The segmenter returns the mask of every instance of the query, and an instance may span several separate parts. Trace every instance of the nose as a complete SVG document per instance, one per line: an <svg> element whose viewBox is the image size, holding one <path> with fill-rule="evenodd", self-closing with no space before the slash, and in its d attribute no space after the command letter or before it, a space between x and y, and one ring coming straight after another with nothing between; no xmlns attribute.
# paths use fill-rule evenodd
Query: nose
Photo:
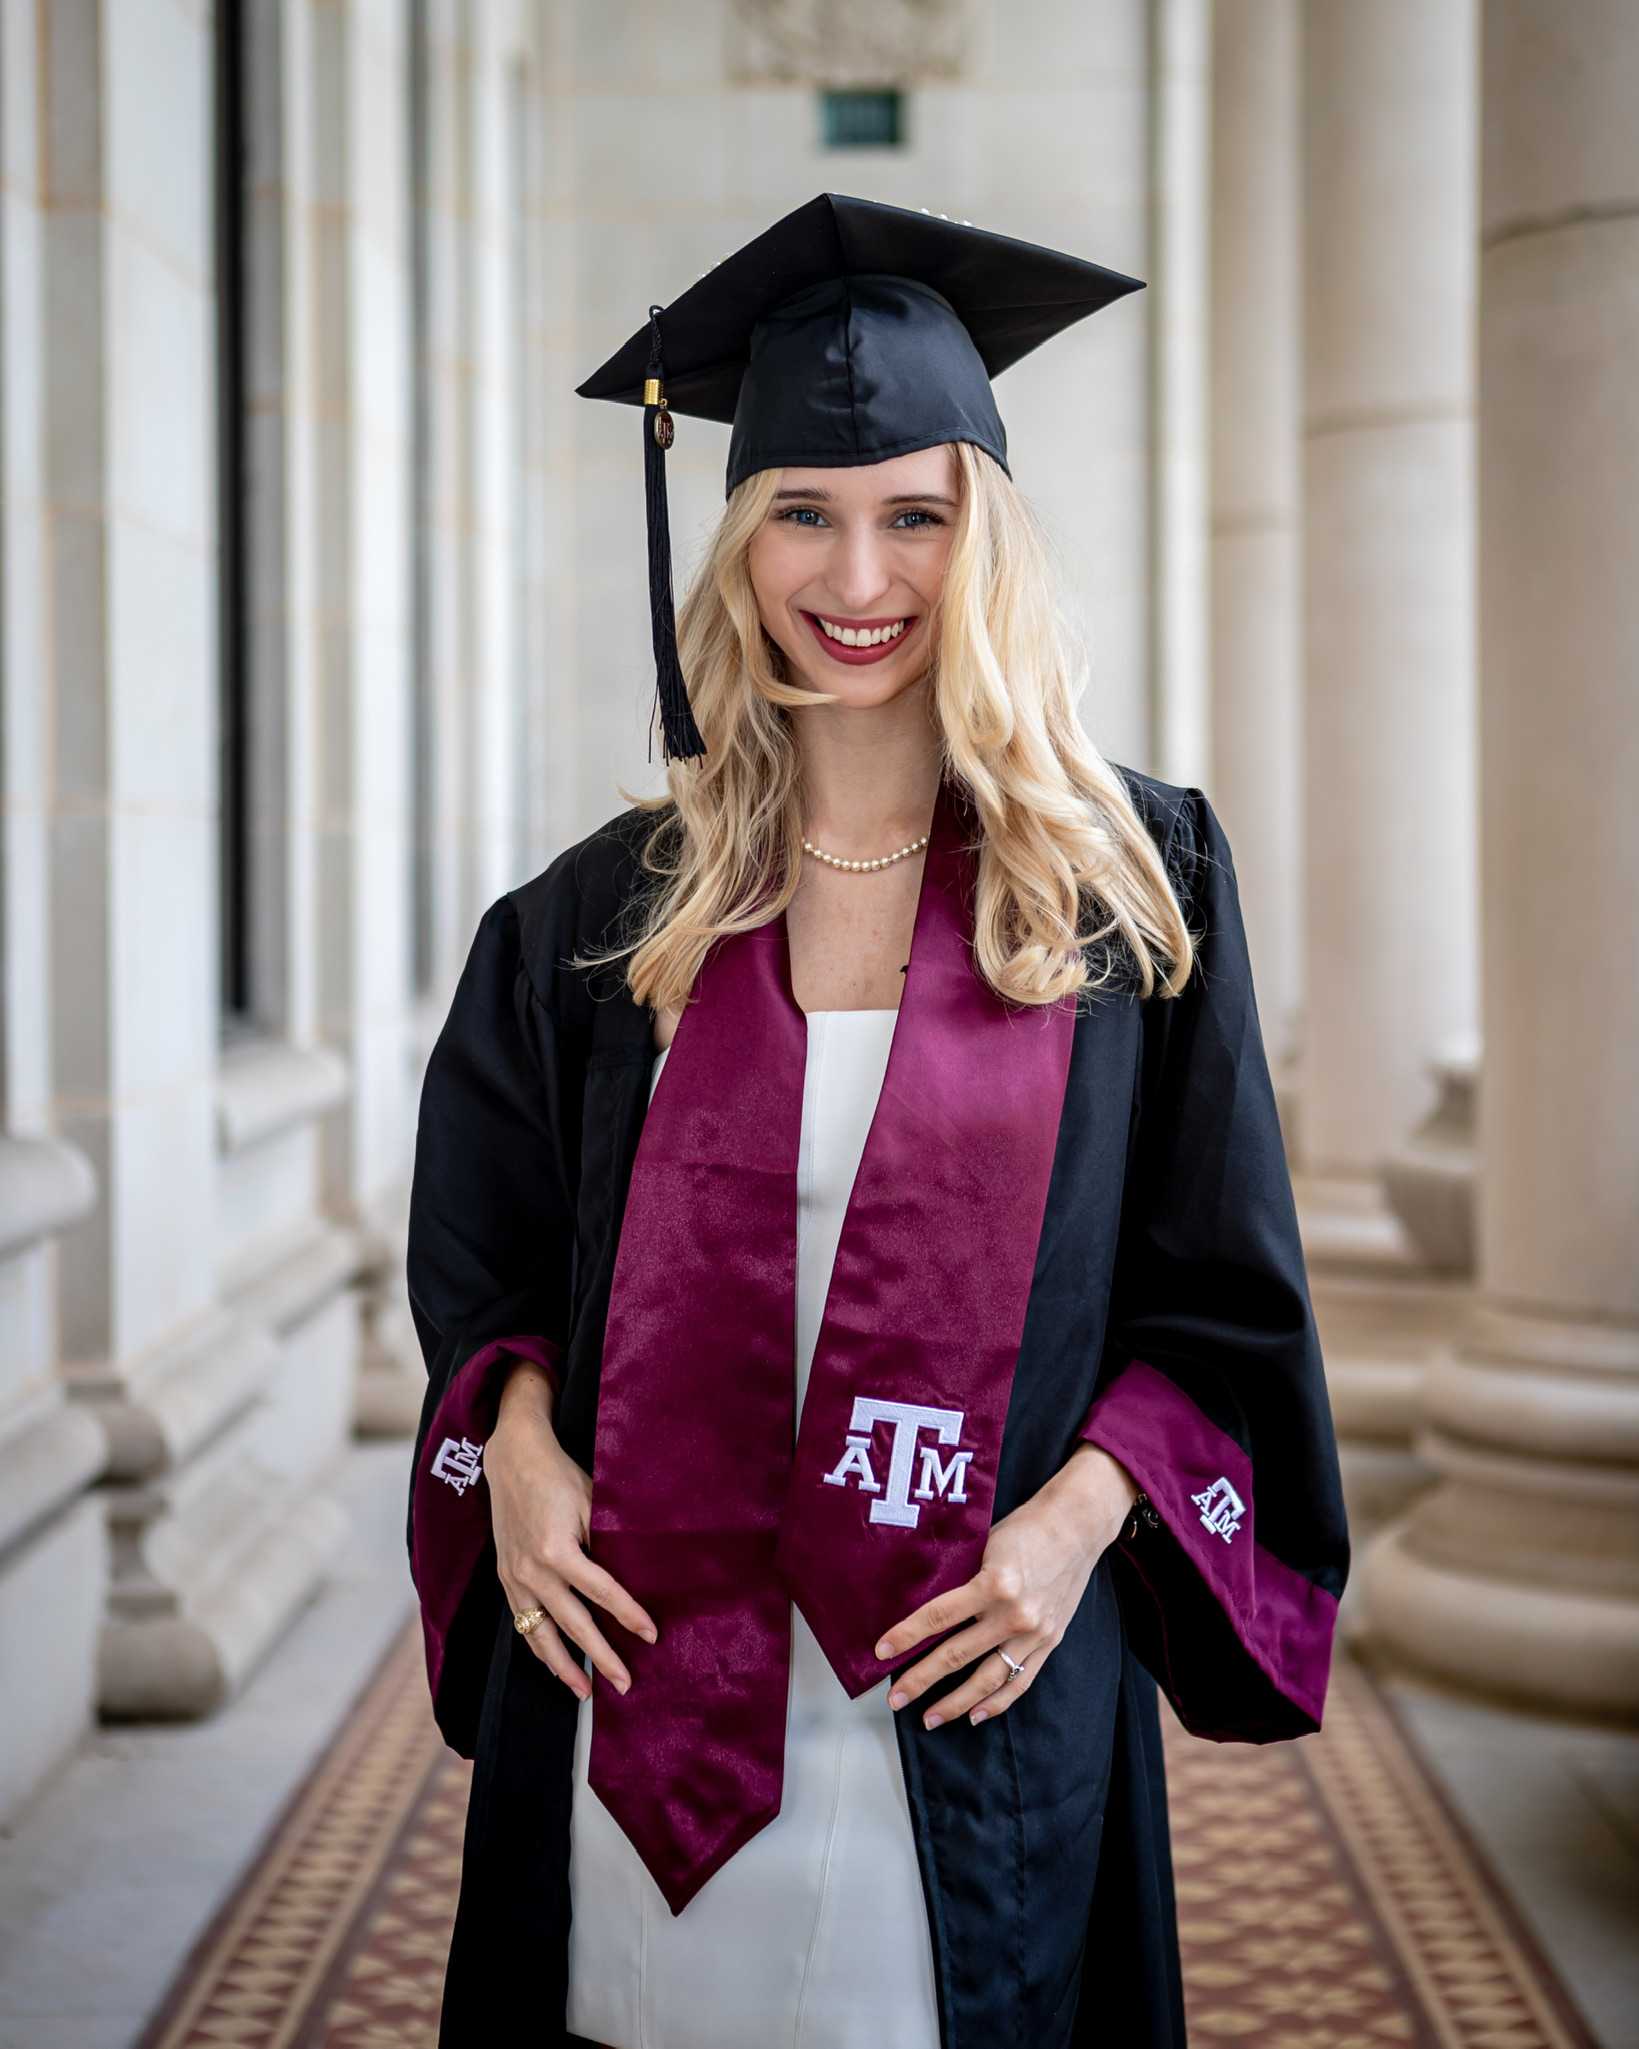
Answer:
<svg viewBox="0 0 1639 2049"><path fill-rule="evenodd" d="M837 608L847 616L867 617L885 609L885 600L895 580L895 571L888 545L867 520L844 532L832 553L828 579L836 595Z"/></svg>

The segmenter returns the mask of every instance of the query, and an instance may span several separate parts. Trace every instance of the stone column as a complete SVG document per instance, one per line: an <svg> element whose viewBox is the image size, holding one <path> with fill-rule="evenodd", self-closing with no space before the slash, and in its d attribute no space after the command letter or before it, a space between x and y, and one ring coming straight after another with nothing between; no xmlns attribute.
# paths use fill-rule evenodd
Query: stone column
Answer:
<svg viewBox="0 0 1639 2049"><path fill-rule="evenodd" d="M1212 686L1211 790L1233 843L1266 1037L1285 1119L1291 1129L1291 1041L1301 984L1302 792L1299 664L1301 327L1299 136L1300 24L1297 0L1220 0L1212 25L1210 642Z"/></svg>
<svg viewBox="0 0 1639 2049"><path fill-rule="evenodd" d="M1366 1595L1375 1635L1421 1665L1485 1691L1583 1712L1639 1715L1639 1104L1633 1073L1639 1014L1632 936L1639 927L1639 717L1639 587L1630 538L1639 486L1639 18L1626 0L1489 0L1484 17L1483 239L1480 340L1481 752L1485 1059L1480 1104L1479 1307L1460 1341L1439 1355L1428 1379L1422 1448L1440 1481L1368 1554Z"/></svg>
<svg viewBox="0 0 1639 2049"><path fill-rule="evenodd" d="M403 814L430 850L424 977L411 991L411 1062L381 1058L378 1085L392 1090L396 1128L337 1164L353 1201L366 1201L381 1257L367 1296L358 1424L367 1435L413 1430L425 1390L425 1367L409 1313L402 1260L416 1100L422 1071L483 908L545 865L560 844L576 750L574 721L561 715L585 681L567 648L560 540L566 511L561 430L555 472L547 456L547 422L561 429L574 390L562 327L553 334L548 312L563 316L564 235L547 218L566 122L547 100L548 64L564 22L518 0L429 0L419 52L404 19L404 62L425 64L421 109L422 219L407 209L391 230L409 278L410 236L423 236L425 323L419 359L394 336L391 358L404 380L381 427L406 436L412 404L422 416L428 474L420 539L425 588L393 590L408 625L419 596L427 695L419 792L381 790L372 733L348 741L359 799L374 789L379 831ZM337 982L354 1031L362 1029L361 995L393 967L364 896L337 955L350 963ZM374 479L336 514L374 547L383 515ZM408 535L387 532L391 561L410 561ZM392 673L394 694L409 699L412 664ZM352 367L366 385L373 379L373 346ZM360 92L371 92L372 62L366 50L358 74ZM397 322L396 289L374 317ZM364 646L362 621L357 664L381 660ZM409 490L394 511L418 516ZM596 823L619 804L613 790Z"/></svg>
<svg viewBox="0 0 1639 2049"><path fill-rule="evenodd" d="M112 1584L98 1652L98 1701L109 1715L189 1715L216 1707L274 1641L338 1555L346 1523L316 1483L332 1450L354 1316L336 1269L341 1248L323 1232L283 1230L290 1210L310 1210L310 1154L291 1125L314 1082L271 1046L224 1058L219 1000L219 593L213 338L217 282L211 231L213 41L208 17L153 0L39 9L46 298L40 376L46 479L41 584L46 615L38 671L21 686L42 692L50 826L43 843L52 1130L90 1163L101 1201L62 1241L55 1331L65 1380L106 1434L105 1511Z"/></svg>
<svg viewBox="0 0 1639 2049"><path fill-rule="evenodd" d="M584 508L572 487L571 431L584 347L576 348L572 168L575 121L568 57L582 32L595 44L606 28L601 15L573 25L564 13L512 1L428 0L424 12L420 219L406 218L405 235L421 240L426 322L408 396L422 415L427 473L424 610L427 649L426 814L413 822L432 850L428 974L417 992L418 1065L437 1033L483 908L620 805L613 781L579 799L579 716L594 692L571 643L578 594L571 564Z"/></svg>
<svg viewBox="0 0 1639 2049"><path fill-rule="evenodd" d="M1425 1360L1463 1300L1467 1277L1440 1274L1385 1201L1382 1173L1392 1148L1435 1107L1432 1065L1473 1022L1476 918L1473 783L1472 369L1476 19L1468 0L1430 8L1420 0L1316 0L1305 10L1304 701L1306 1022L1303 1034L1300 1197L1352 1508L1360 1525L1396 1507L1427 1477L1407 1452Z"/></svg>
<svg viewBox="0 0 1639 2049"><path fill-rule="evenodd" d="M82 1737L93 1713L97 1638L107 1589L108 1548L100 1501L90 1487L106 1460L106 1440L89 1411L68 1401L54 1358L60 1275L54 1241L92 1210L98 1190L87 1160L52 1134L48 891L50 703L41 686L49 646L43 572L48 480L40 392L45 303L41 16L32 8L0 8L0 525L0 1371L0 1670L5 1734L0 1741L0 1826L19 1810L42 1779Z"/></svg>
<svg viewBox="0 0 1639 2049"><path fill-rule="evenodd" d="M315 875L315 1019L321 1040L352 1074L353 1090L325 1122L321 1168L327 1212L359 1230L362 1245L360 1358L353 1413L361 1431L393 1435L412 1430L426 1384L417 1353L392 1339L406 1324L399 1253L405 1158L415 1123L415 1073L404 1051L411 975L410 666L410 272L406 137L409 10L382 0L361 0L346 9L315 9L302 61L309 110L303 171L310 199L299 224L313 263L309 408L304 423L313 515L300 540L317 616L312 681L316 802L308 826Z"/></svg>
<svg viewBox="0 0 1639 2049"><path fill-rule="evenodd" d="M1157 0L1153 9L1152 154L1154 242L1151 268L1154 464L1153 683L1155 749L1151 758L1164 778L1186 784L1201 783L1207 775L1213 741L1208 628L1208 506L1211 453L1207 411L1211 346L1211 231L1213 220L1211 145L1212 10L1205 0Z"/></svg>

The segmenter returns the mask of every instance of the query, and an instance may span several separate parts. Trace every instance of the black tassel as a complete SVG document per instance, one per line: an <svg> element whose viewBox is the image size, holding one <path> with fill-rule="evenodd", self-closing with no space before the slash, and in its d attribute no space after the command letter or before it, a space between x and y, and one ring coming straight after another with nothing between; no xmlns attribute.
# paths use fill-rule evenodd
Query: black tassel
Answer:
<svg viewBox="0 0 1639 2049"><path fill-rule="evenodd" d="M674 421L665 401L658 305L650 305L651 343L644 407L644 447L650 595L658 700L661 714L664 759L703 757L707 750L694 719L678 657L664 455L674 439Z"/></svg>

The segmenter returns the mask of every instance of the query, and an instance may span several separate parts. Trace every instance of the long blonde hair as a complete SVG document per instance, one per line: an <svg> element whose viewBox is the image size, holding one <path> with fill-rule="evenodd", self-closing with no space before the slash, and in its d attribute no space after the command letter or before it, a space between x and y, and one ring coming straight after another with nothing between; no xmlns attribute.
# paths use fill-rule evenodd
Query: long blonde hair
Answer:
<svg viewBox="0 0 1639 2049"><path fill-rule="evenodd" d="M1108 984L1123 941L1144 997L1156 988L1156 955L1170 962L1161 993L1175 996L1189 975L1194 946L1160 853L1118 773L1088 740L1075 708L1088 680L1085 651L1063 608L1050 540L1027 499L984 450L953 442L962 488L943 584L927 625L934 652L925 685L946 776L971 797L979 823L973 952L977 969L1005 1001L1037 1005ZM749 476L731 493L701 569L677 614L679 656L706 756L667 764L668 792L626 800L662 816L642 847L642 866L658 883L641 897L641 921L607 950L575 962L590 967L629 955L626 982L636 1002L680 1012L713 941L778 916L794 895L801 871L800 752L790 710L814 703L817 693L784 680L784 656L762 627L747 558L784 473L774 467ZM1103 944L1104 972L1092 975L1085 949Z"/></svg>

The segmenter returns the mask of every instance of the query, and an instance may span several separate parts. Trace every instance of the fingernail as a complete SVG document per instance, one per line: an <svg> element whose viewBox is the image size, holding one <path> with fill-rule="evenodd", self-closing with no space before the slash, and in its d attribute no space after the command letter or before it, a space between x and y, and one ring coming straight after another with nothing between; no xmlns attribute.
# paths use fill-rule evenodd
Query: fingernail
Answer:
<svg viewBox="0 0 1639 2049"><path fill-rule="evenodd" d="M981 1708L976 1708L972 1713L970 1717L971 1723L975 1725L987 1718L988 1711Z"/></svg>
<svg viewBox="0 0 1639 2049"><path fill-rule="evenodd" d="M924 1727L931 1730L942 1723L943 1717L935 1712L925 1717Z"/></svg>
<svg viewBox="0 0 1639 2049"><path fill-rule="evenodd" d="M631 1681L629 1675L616 1680L618 1691L623 1695L627 1693L630 1689Z"/></svg>
<svg viewBox="0 0 1639 2049"><path fill-rule="evenodd" d="M886 1659L890 1654L890 1645L884 1640L877 1643L875 1647L875 1654L878 1659Z"/></svg>
<svg viewBox="0 0 1639 2049"><path fill-rule="evenodd" d="M656 1632L651 1628L644 1628L639 1631L640 1636L651 1645L656 1641Z"/></svg>
<svg viewBox="0 0 1639 2049"><path fill-rule="evenodd" d="M908 1696L902 1688L891 1693L889 1697L889 1705L893 1708L900 1708L905 1704Z"/></svg>

